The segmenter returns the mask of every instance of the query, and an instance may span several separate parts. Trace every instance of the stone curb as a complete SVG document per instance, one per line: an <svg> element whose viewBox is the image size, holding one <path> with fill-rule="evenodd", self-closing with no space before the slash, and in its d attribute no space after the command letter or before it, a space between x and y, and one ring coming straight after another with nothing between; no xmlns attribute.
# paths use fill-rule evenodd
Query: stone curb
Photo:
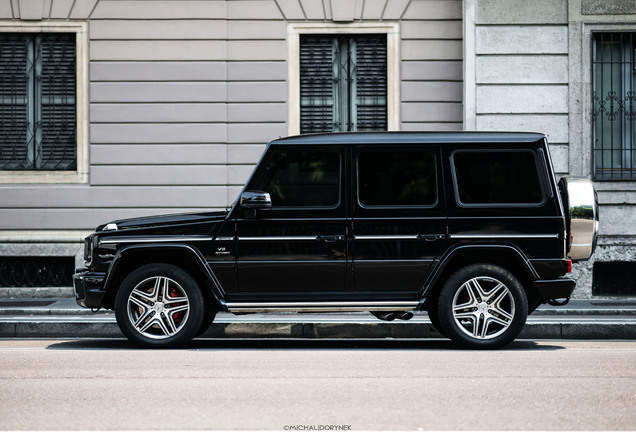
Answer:
<svg viewBox="0 0 636 432"><path fill-rule="evenodd" d="M205 338L237 339L257 338L344 339L425 339L442 337L429 322L422 320L414 323L350 322L223 322L215 323L200 337ZM88 320L69 320L61 319L43 320L35 318L26 320L0 320L0 337L7 338L122 338L123 336L113 318L100 318ZM584 320L545 321L527 322L519 338L524 339L629 339L636 340L636 320L609 320L598 322L591 320Z"/></svg>

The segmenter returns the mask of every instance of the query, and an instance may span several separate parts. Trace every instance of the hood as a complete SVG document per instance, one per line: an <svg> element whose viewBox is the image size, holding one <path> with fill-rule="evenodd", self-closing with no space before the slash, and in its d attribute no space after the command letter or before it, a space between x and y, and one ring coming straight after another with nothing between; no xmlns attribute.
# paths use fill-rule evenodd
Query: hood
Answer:
<svg viewBox="0 0 636 432"><path fill-rule="evenodd" d="M224 221L227 214L225 211L185 214L176 214L160 215L127 219L117 220L97 227L95 231L116 231L138 229L149 229L167 227L177 227L183 225L189 225L206 224Z"/></svg>

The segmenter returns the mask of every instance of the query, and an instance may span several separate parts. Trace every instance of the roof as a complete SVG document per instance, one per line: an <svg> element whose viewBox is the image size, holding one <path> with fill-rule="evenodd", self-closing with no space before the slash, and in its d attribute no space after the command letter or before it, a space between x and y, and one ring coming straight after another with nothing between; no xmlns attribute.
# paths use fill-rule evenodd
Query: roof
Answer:
<svg viewBox="0 0 636 432"><path fill-rule="evenodd" d="M516 142L521 143L535 142L546 138L545 134L540 133L518 132L456 132L353 132L312 134L293 136L272 141L272 144L343 144L406 143L481 143L494 143L501 142L512 143Z"/></svg>

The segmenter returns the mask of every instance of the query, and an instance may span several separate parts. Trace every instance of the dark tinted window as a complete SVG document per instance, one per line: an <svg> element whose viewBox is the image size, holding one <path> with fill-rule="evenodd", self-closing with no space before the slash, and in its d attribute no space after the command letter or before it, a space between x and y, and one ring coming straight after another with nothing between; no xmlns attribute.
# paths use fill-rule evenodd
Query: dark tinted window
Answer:
<svg viewBox="0 0 636 432"><path fill-rule="evenodd" d="M254 189L264 191L270 194L273 206L284 207L332 207L337 205L339 201L340 163L340 156L338 151L318 150L288 149L283 148L276 151L270 159L265 169L254 183Z"/></svg>
<svg viewBox="0 0 636 432"><path fill-rule="evenodd" d="M454 168L453 173L459 201L463 204L520 204L524 205L539 204L543 201L543 197L534 153L530 151L456 151L452 157Z"/></svg>
<svg viewBox="0 0 636 432"><path fill-rule="evenodd" d="M364 206L432 206L437 201L436 186L435 154L431 151L419 150L398 150L390 152L382 151L364 151L358 155L358 187L360 204Z"/></svg>

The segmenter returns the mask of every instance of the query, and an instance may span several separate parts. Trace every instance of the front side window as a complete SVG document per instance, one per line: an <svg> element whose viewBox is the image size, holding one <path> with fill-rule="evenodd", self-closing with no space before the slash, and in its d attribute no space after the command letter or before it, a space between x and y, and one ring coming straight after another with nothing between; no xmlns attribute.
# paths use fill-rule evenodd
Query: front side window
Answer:
<svg viewBox="0 0 636 432"><path fill-rule="evenodd" d="M274 151L266 165L250 187L252 189L268 192L272 200L272 207L287 208L291 207L318 208L329 208L337 206L340 200L340 155L338 151L291 149L281 148Z"/></svg>
<svg viewBox="0 0 636 432"><path fill-rule="evenodd" d="M636 180L636 87L634 81L634 76L636 69L634 55L636 33L595 33L593 47L593 106L592 111L594 142L594 177L599 180Z"/></svg>
<svg viewBox="0 0 636 432"><path fill-rule="evenodd" d="M508 205L533 206L542 204L544 200L535 154L531 151L468 151L455 151L451 156L456 196L459 203L463 205L474 205L485 206Z"/></svg>
<svg viewBox="0 0 636 432"><path fill-rule="evenodd" d="M358 198L361 205L366 207L381 206L407 206L411 207L432 206L437 202L437 183L436 178L435 155L432 151L418 150L370 151L360 152L357 160L358 174Z"/></svg>
<svg viewBox="0 0 636 432"><path fill-rule="evenodd" d="M63 171L77 169L76 107L76 34L58 33L0 33L0 170L11 171L26 171L30 170Z"/></svg>
<svg viewBox="0 0 636 432"><path fill-rule="evenodd" d="M387 37L383 34L367 34L363 35L300 35L300 133L307 133L349 131L387 131Z"/></svg>

